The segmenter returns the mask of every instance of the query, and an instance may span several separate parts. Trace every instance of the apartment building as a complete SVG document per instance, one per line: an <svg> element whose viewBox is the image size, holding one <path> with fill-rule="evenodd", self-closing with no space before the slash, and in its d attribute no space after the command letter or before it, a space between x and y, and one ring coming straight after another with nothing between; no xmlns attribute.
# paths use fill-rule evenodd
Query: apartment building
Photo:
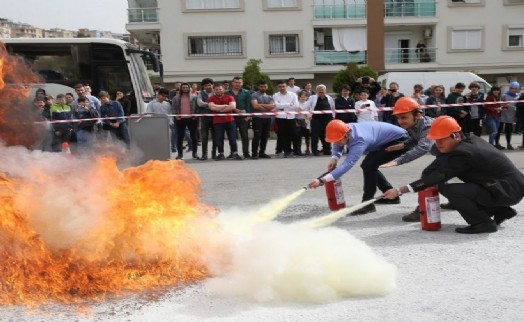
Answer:
<svg viewBox="0 0 524 322"><path fill-rule="evenodd" d="M180 81L197 81L204 77L211 77L216 80L226 80L242 73L248 59L262 59L261 69L274 80L294 77L300 80L311 80L315 83L331 84L332 77L349 62L367 64L371 49L384 51L384 68L378 72L397 71L473 71L491 82L504 83L515 80L524 81L524 0L273 0L128 0L128 20L127 29L144 47L159 51L162 57L165 83ZM367 21L375 5L379 2L383 13L383 21ZM383 34L368 35L369 24L384 24Z"/></svg>

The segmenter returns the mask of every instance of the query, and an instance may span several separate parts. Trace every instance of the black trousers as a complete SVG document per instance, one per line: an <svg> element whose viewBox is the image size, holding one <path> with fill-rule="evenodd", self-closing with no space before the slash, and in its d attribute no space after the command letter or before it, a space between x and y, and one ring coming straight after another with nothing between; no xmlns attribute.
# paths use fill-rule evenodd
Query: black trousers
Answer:
<svg viewBox="0 0 524 322"><path fill-rule="evenodd" d="M211 116L204 116L206 117L201 117L201 124L200 122L201 130L202 157L203 156L208 156L208 144L209 134L211 131L212 149L212 158L215 158L216 154L216 149L217 151L215 136L213 126L213 120Z"/></svg>
<svg viewBox="0 0 524 322"><path fill-rule="evenodd" d="M283 152L286 154L290 154L292 150L291 146L293 146L293 152L296 154L300 153L300 137L298 134L298 129L296 119L283 119L277 118L276 121L278 125L280 138L281 138Z"/></svg>
<svg viewBox="0 0 524 322"><path fill-rule="evenodd" d="M319 153L318 146L319 139L322 144L322 149L325 154L331 154L331 144L325 141L325 130L327 125L333 118L316 118L313 116L311 123L311 149L313 153Z"/></svg>
<svg viewBox="0 0 524 322"><path fill-rule="evenodd" d="M468 224L472 225L484 222L490 222L493 215L497 213L506 213L510 209L509 205L503 205L493 200L492 196L488 190L480 185L473 183L455 183L451 184L444 184L439 192L447 198Z"/></svg>
<svg viewBox="0 0 524 322"><path fill-rule="evenodd" d="M392 186L378 168L382 164L392 161L407 151L405 149L389 152L385 150L386 147L400 143L402 141L394 141L385 145L379 150L369 152L362 162L361 167L363 171L364 179L364 193L361 201L364 201L374 199L377 187L383 192L393 188Z"/></svg>
<svg viewBox="0 0 524 322"><path fill-rule="evenodd" d="M196 134L197 124L195 119L189 118L183 118L179 120L175 118L175 120L178 137L177 138L177 149L178 155L183 156L183 143L185 132L186 127L188 128L192 142L192 153L195 154L197 153L198 144L197 143Z"/></svg>
<svg viewBox="0 0 524 322"><path fill-rule="evenodd" d="M252 152L254 156L261 154L266 154L266 150L267 144L269 138L271 125L271 118L262 118L256 117L252 119L253 133L254 131L252 142Z"/></svg>
<svg viewBox="0 0 524 322"><path fill-rule="evenodd" d="M244 157L247 157L249 154L249 139L248 134L249 124L249 120L245 117L235 117L236 125L237 128L239 132L242 146L242 152Z"/></svg>

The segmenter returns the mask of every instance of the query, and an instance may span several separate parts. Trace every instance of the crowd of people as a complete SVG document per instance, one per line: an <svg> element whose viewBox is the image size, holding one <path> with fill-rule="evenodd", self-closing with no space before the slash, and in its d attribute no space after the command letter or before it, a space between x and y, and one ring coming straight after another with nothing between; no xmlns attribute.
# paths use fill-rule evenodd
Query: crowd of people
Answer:
<svg viewBox="0 0 524 322"><path fill-rule="evenodd" d="M171 152L177 154L176 159L183 159L186 151L191 153L192 159L207 160L271 158L272 153L266 150L271 131L276 132L277 140L275 155L282 158L308 156L331 155L331 144L325 140L325 128L332 119L339 119L346 123L381 122L399 125L391 109L401 97L411 97L421 105L460 104L455 106L423 109L423 115L433 118L442 115L451 116L459 123L464 132L480 136L485 128L488 135L488 142L497 148L513 150L512 139L515 134L521 134L524 116L524 103L515 101L524 99L519 82L511 82L507 91L502 94L500 86L494 85L488 94L481 93L479 83L473 82L468 85L469 93L463 95L466 85L458 82L446 96L446 89L441 85L432 85L426 88L421 84L416 84L410 94L402 93L397 83L393 82L382 88L371 76L357 78L355 85L343 85L337 97L328 96L326 85L318 84L313 91L311 82L304 83L302 87L297 86L294 78L277 82L276 94L268 94L268 84L261 80L255 89L246 88L241 77L235 77L230 81L215 83L211 78L204 78L200 84L179 82L170 90L155 82L156 98L147 105L146 112L170 115ZM130 144L127 122L131 104L122 91L117 91L112 99L106 91L99 93L98 98L92 95L89 85L79 84L75 85L76 99L73 93L60 94L55 98L48 95L41 89L36 92L34 106L40 119L52 121L74 119L75 122L52 123L35 147L47 151L60 151L62 142L75 142L79 149L87 150L92 147L93 139L110 133L117 140ZM249 113L253 112L304 112L300 113L278 113L274 115L219 116L199 116L198 114L212 114ZM99 117L113 117L112 119L100 121L78 121ZM224 156L224 141L227 136L230 154ZM500 144L502 134L506 142L505 146ZM253 132L252 140L249 135L251 128ZM484 102L498 102L493 104L484 104ZM523 149L524 141L518 148ZM237 137L241 140L237 147Z"/></svg>

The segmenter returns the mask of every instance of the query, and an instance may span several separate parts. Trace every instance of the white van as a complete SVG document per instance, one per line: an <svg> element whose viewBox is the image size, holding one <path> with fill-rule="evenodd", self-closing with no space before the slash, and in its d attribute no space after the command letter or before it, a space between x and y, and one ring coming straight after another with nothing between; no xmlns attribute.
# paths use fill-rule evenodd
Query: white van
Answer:
<svg viewBox="0 0 524 322"><path fill-rule="evenodd" d="M470 72L388 72L378 77L377 81L382 86L387 88L391 82L395 82L399 84L399 91L409 97L413 92L413 86L416 84L422 84L425 90L432 85L443 85L445 89L445 95L449 94L450 88L455 86L458 82L462 82L467 86L463 94L469 93L468 85L473 81L480 83L480 91L487 94L492 86L482 78Z"/></svg>

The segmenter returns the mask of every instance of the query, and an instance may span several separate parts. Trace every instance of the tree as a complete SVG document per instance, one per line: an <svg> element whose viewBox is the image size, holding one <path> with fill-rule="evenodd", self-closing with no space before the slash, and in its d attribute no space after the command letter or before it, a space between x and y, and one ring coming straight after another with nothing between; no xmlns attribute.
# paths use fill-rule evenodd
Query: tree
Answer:
<svg viewBox="0 0 524 322"><path fill-rule="evenodd" d="M258 81L262 80L266 81L268 85L268 89L267 93L272 94L275 88L273 83L270 78L266 73L262 73L259 65L262 63L262 59L250 59L245 66L244 71L242 75L244 82L244 84L250 86L251 89L256 90L258 85Z"/></svg>
<svg viewBox="0 0 524 322"><path fill-rule="evenodd" d="M368 66L364 66L360 67L355 63L347 63L346 68L340 71L335 75L333 83L333 89L336 93L340 93L342 86L347 85L354 87L357 79L363 76L369 76L376 79L378 75L377 72L372 69Z"/></svg>

